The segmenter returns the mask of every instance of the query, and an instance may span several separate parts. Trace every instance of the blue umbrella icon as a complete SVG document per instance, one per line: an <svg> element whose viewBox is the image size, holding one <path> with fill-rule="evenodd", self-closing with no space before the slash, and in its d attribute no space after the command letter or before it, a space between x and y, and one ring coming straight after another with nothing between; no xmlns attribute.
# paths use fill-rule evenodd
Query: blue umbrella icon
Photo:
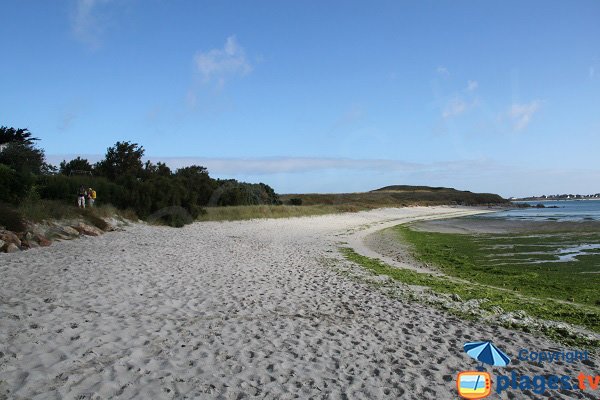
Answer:
<svg viewBox="0 0 600 400"><path fill-rule="evenodd" d="M469 342L464 345L464 350L468 355L482 363L478 369L483 370L483 363L495 366L506 366L510 363L510 359L508 356L489 341L485 341L483 342Z"/></svg>

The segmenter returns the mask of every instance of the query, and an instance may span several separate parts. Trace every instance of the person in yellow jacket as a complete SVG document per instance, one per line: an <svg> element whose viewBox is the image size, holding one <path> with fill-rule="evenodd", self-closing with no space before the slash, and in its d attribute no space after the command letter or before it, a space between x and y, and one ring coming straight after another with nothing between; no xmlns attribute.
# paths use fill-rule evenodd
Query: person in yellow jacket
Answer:
<svg viewBox="0 0 600 400"><path fill-rule="evenodd" d="M89 188L87 192L88 194L88 200L89 206L93 207L97 196L96 191L91 188Z"/></svg>

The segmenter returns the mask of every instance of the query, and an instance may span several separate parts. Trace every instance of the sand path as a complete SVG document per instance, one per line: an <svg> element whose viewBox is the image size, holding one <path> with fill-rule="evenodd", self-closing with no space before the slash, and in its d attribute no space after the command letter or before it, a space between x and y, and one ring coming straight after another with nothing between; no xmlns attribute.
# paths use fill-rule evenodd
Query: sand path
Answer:
<svg viewBox="0 0 600 400"><path fill-rule="evenodd" d="M360 237L374 230L414 218L432 218L463 211L453 208L427 208L385 209L359 213L302 218L222 223L198 223L178 229L133 225L125 231L56 244L48 248L0 256L0 398L19 399L205 399L234 399L255 398L278 399L455 399L454 380L456 373L476 365L461 349L465 341L491 339L514 356L520 348L536 350L561 348L551 342L522 333L462 321L429 307L386 297L381 291L337 273L330 263L346 264L337 251L341 241L361 247ZM517 362L513 369L520 374L565 374L575 377L580 371L597 373L599 363L595 360L589 363L538 365ZM597 392L552 392L552 398L597 398ZM500 398L549 398L529 392L504 392Z"/></svg>

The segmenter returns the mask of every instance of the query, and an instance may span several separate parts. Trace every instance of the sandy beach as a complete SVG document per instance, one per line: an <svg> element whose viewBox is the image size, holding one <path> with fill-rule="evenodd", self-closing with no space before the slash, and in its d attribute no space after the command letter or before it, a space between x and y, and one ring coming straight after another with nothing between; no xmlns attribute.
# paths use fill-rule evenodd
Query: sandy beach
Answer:
<svg viewBox="0 0 600 400"><path fill-rule="evenodd" d="M570 375L598 373L599 359L573 363L561 362L540 364L515 360L519 350L560 351L564 346L521 332L464 320L425 305L387 296L385 292L340 273L333 265L355 268L338 253L340 245L349 246L365 256L385 258L364 241L372 232L404 222L472 214L478 210L447 207L417 207L299 218L197 223L179 229L133 224L123 232L111 232L99 237L59 242L49 247L0 256L0 399L259 399L455 399L455 374L476 368L477 363L462 351L465 341L491 340L514 358L508 368L494 368L493 373L528 375ZM536 394L529 390L504 392L494 398L597 399L599 391L573 390Z"/></svg>

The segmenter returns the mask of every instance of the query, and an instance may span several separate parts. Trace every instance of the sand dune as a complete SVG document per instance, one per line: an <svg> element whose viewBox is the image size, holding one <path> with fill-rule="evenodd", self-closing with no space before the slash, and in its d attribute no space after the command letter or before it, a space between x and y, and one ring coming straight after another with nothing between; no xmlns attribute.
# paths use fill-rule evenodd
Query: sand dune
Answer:
<svg viewBox="0 0 600 400"><path fill-rule="evenodd" d="M349 264L336 252L341 242L347 242L361 252L372 251L362 245L362 238L371 231L416 218L434 218L467 210L445 207L423 208L417 207L304 218L218 223L198 223L179 229L134 225L121 232L55 244L48 248L0 256L0 398L19 399L193 399L233 399L254 398L277 399L456 399L454 378L459 371L475 368L476 363L461 351L464 341L491 339L512 356L520 349L560 349L557 344L519 332L462 321L426 306L387 297L383 292L340 274L331 264ZM597 373L598 360L586 363L544 365L520 363L498 372L526 374L565 374L575 377L580 371ZM554 399L597 398L597 392L552 392ZM530 392L513 392L500 398L547 398Z"/></svg>

